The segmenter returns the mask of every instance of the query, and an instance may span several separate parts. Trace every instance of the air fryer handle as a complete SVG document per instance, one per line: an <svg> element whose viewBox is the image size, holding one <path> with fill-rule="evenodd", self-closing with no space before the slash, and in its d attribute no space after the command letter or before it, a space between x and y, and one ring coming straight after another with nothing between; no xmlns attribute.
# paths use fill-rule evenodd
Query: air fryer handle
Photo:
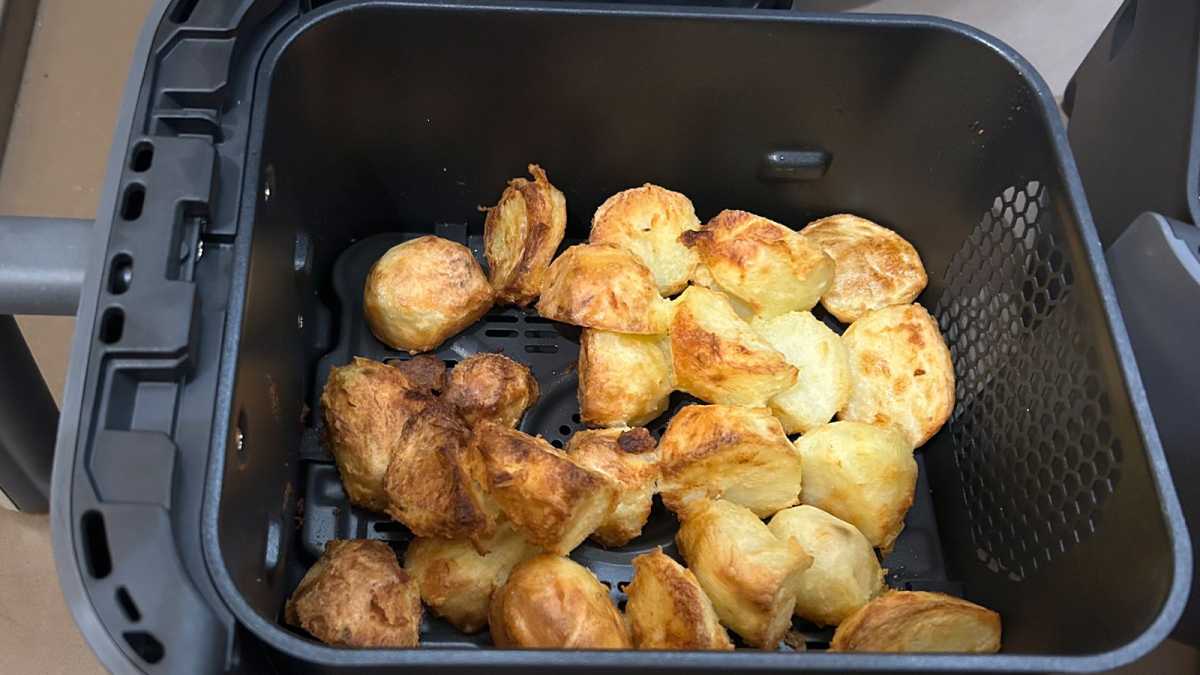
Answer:
<svg viewBox="0 0 1200 675"><path fill-rule="evenodd" d="M19 510L29 512L47 512L54 446L59 412L50 392L12 314L73 315L77 308L93 221L68 219L13 217L0 217L0 504L6 501Z"/></svg>

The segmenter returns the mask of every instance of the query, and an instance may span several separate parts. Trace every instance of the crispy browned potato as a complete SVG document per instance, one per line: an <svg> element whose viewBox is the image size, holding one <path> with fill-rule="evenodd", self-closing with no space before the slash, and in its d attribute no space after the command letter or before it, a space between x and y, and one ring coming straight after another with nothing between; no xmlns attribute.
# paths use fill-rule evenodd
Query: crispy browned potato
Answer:
<svg viewBox="0 0 1200 675"><path fill-rule="evenodd" d="M754 319L751 324L754 330L784 356L788 363L799 371L796 384L774 396L769 404L788 434L802 433L828 422L846 403L850 395L851 383L848 353L839 336L808 312L790 312L770 319Z"/></svg>
<svg viewBox="0 0 1200 675"><path fill-rule="evenodd" d="M635 649L699 650L732 650L733 646L725 630L721 625L712 603L701 587L694 574L666 555L659 548L633 558L634 576L626 591L627 597L626 616Z"/></svg>
<svg viewBox="0 0 1200 675"><path fill-rule="evenodd" d="M760 216L742 211L728 210L721 212L696 232L686 232L681 236L684 243L698 251L701 263L706 270L696 279L701 282L710 279L719 287L745 304L754 314L768 318L791 311L811 309L830 285L834 274L834 262L819 247L788 227Z"/></svg>
<svg viewBox="0 0 1200 675"><path fill-rule="evenodd" d="M795 579L812 565L812 559L794 539L781 540L775 537L761 520L749 509L725 500L700 500L690 504L676 538L684 558L712 603L722 623L740 635L748 644L765 649L775 649L790 626L795 600L791 587Z"/></svg>
<svg viewBox="0 0 1200 675"><path fill-rule="evenodd" d="M947 652L996 653L1001 647L1001 617L996 612L967 601L940 593L912 591L891 591L877 598L846 619L838 628L830 644L830 651L885 652Z"/></svg>
<svg viewBox="0 0 1200 675"><path fill-rule="evenodd" d="M591 243L611 243L630 251L649 268L662 295L674 295L684 289L698 262L697 254L679 240L684 231L699 230L700 224L690 200L682 194L648 183L641 187L629 189L612 196L599 207L594 215L590 239Z"/></svg>
<svg viewBox="0 0 1200 675"><path fill-rule="evenodd" d="M534 180L515 178L509 182L497 205L488 209L484 227L484 254L488 264L490 281L499 302L525 306L538 297L548 265L564 236L566 223L566 208L564 195L551 184L545 172L537 164L529 164L528 169Z"/></svg>
<svg viewBox="0 0 1200 675"><path fill-rule="evenodd" d="M616 506L591 535L591 539L605 546L622 546L638 536L649 517L659 476L659 456L656 450L656 442L647 430L641 427L577 431L567 444L567 456L578 465L604 475L616 482L618 490Z"/></svg>
<svg viewBox="0 0 1200 675"><path fill-rule="evenodd" d="M495 535L486 543L487 553L481 555L470 541L462 539L417 538L409 544L405 554L404 567L420 588L421 598L434 614L444 618L464 633L475 633L486 627L492 593L503 584L516 564L539 553L539 549L526 542L513 528L509 522L499 524Z"/></svg>
<svg viewBox="0 0 1200 675"><path fill-rule="evenodd" d="M811 222L799 233L817 245L836 262L832 283L821 298L822 305L842 323L852 323L868 312L885 307L912 303L927 285L927 275L916 249L896 233L871 221L849 214L838 214Z"/></svg>
<svg viewBox="0 0 1200 675"><path fill-rule="evenodd" d="M812 506L803 505L777 512L768 523L769 530L780 539L794 538L813 558L813 565L797 578L790 587L796 596L795 615L820 625L837 625L883 590L883 571L869 541L854 526Z"/></svg>
<svg viewBox="0 0 1200 675"><path fill-rule="evenodd" d="M392 247L372 266L365 283L363 299L364 314L372 333L383 343L395 349L416 353L435 349L451 336L461 331L482 317L493 304L493 292L480 266L466 246L435 236L423 236Z"/></svg>
<svg viewBox="0 0 1200 675"><path fill-rule="evenodd" d="M765 517L799 502L802 472L801 456L788 440L779 422L768 409L717 405L690 405L679 410L670 422L659 446L662 469L660 489L664 503L678 514L683 513L692 501L721 498L748 508L760 517Z"/></svg>
<svg viewBox="0 0 1200 675"><path fill-rule="evenodd" d="M800 501L827 512L855 526L876 547L888 551L904 526L904 519L914 500L917 466L907 441L897 429L854 422L839 421L819 427L798 439L795 444L801 455L804 473L804 485Z"/></svg>
<svg viewBox="0 0 1200 675"><path fill-rule="evenodd" d="M472 444L482 456L488 490L502 512L528 541L547 551L566 555L599 527L616 505L618 490L616 482L604 475L578 465L565 454L542 439L484 420L475 429Z"/></svg>
<svg viewBox="0 0 1200 675"><path fill-rule="evenodd" d="M850 326L842 337L849 354L852 382L850 397L838 415L840 419L897 427L905 434L912 448L920 447L940 429L953 410L955 395L955 376L950 354L936 322L923 307L915 304L889 307L868 313Z"/></svg>
<svg viewBox="0 0 1200 675"><path fill-rule="evenodd" d="M388 500L387 513L405 525L418 537L469 538L479 546L495 532L497 509L485 491L482 461L471 444L471 431L453 409L442 401L427 407L419 414L411 418L398 439L388 469L385 484Z"/></svg>
<svg viewBox="0 0 1200 675"><path fill-rule="evenodd" d="M610 599L607 588L587 569L565 557L542 553L519 564L512 572L507 581L494 595L491 603L489 625L495 646L503 648L622 649L631 648L631 642L623 618Z"/></svg>
<svg viewBox="0 0 1200 675"><path fill-rule="evenodd" d="M454 367L450 374L449 383L443 398L457 409L464 421L473 426L482 420L487 419L509 427L515 427L526 410L536 402L540 393L538 384L528 367L500 354L481 353L470 356Z"/></svg>
<svg viewBox="0 0 1200 675"><path fill-rule="evenodd" d="M399 565L391 548L383 542L363 540L332 540L327 543L323 554L304 576L285 605L285 619L288 624L302 628L321 641L335 646L354 647L415 647L418 643L422 611L417 585Z"/></svg>
<svg viewBox="0 0 1200 675"><path fill-rule="evenodd" d="M570 247L550 264L537 306L538 313L544 318L584 327L638 334L657 334L665 332L670 313L670 302L660 297L650 270L630 252L610 244L587 244Z"/></svg>
<svg viewBox="0 0 1200 675"><path fill-rule="evenodd" d="M673 379L669 342L664 335L637 335L590 329L584 329L581 334L578 367L578 395L583 422L599 426L626 426L643 424L656 418L666 410L674 383Z"/></svg>
<svg viewBox="0 0 1200 675"><path fill-rule="evenodd" d="M325 440L337 464L344 487L352 504L381 512L388 506L384 482L394 446L408 420L434 401L434 393L444 379L444 366L441 360L422 355L397 367L356 356L350 364L332 369L322 393L321 402L324 420Z"/></svg>
<svg viewBox="0 0 1200 675"><path fill-rule="evenodd" d="M769 399L796 384L797 370L785 358L738 316L723 293L692 285L675 302L674 316L670 325L670 344L676 387L708 402L749 406L766 406Z"/></svg>

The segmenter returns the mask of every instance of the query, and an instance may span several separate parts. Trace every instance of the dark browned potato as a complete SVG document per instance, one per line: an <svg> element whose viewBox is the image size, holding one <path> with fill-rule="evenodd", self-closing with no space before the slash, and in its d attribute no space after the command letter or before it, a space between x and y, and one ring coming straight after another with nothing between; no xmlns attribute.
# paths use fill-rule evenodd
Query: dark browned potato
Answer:
<svg viewBox="0 0 1200 675"><path fill-rule="evenodd" d="M550 264L537 306L538 312L542 317L582 327L637 334L665 334L671 310L670 302L660 296L650 270L630 252L610 244L587 244L570 247Z"/></svg>
<svg viewBox="0 0 1200 675"><path fill-rule="evenodd" d="M545 172L537 164L529 164L528 169L534 180L515 178L509 182L497 205L488 209L484 227L484 253L489 267L489 280L500 302L522 306L526 306L539 295L547 268L565 233L566 217L565 197L551 184Z"/></svg>
<svg viewBox="0 0 1200 675"><path fill-rule="evenodd" d="M711 602L692 573L658 549L633 558L634 576L626 591L627 595L626 615L634 645L638 649L703 650L732 650L733 646L725 630L721 625Z"/></svg>
<svg viewBox="0 0 1200 675"><path fill-rule="evenodd" d="M354 647L415 647L418 643L422 611L417 585L399 565L391 548L383 542L363 540L332 540L327 543L323 554L304 576L285 605L285 619L288 624L302 628L321 641L335 646Z"/></svg>
<svg viewBox="0 0 1200 675"><path fill-rule="evenodd" d="M699 229L700 225L691 202L685 195L648 183L641 187L625 190L610 197L597 210L593 218L590 242L615 244L637 256L653 274L660 293L666 296L674 295L684 289L698 262L697 254L679 240L684 232Z"/></svg>
<svg viewBox="0 0 1200 675"><path fill-rule="evenodd" d="M609 477L617 483L618 499L614 509L591 535L592 539L602 545L612 547L624 545L639 535L648 519L659 476L659 457L655 450L656 442L646 429L614 428L610 429L577 431L567 444L568 457L578 465Z"/></svg>
<svg viewBox="0 0 1200 675"><path fill-rule="evenodd" d="M839 626L830 644L831 651L884 652L946 652L993 653L999 651L1001 644L1001 618L996 612L967 601L940 593L909 591L893 591L880 596L857 611Z"/></svg>
<svg viewBox="0 0 1200 675"><path fill-rule="evenodd" d="M472 426L485 419L510 427L515 427L526 410L536 402L540 393L538 384L528 367L501 354L479 353L471 356L461 362L451 371L444 399L456 408L467 424Z"/></svg>
<svg viewBox="0 0 1200 675"><path fill-rule="evenodd" d="M506 582L494 595L491 603L489 625L495 646L503 648L620 649L631 649L631 642L622 616L610 599L607 588L601 584L592 572L567 558L548 554L542 554L527 560L514 569Z"/></svg>

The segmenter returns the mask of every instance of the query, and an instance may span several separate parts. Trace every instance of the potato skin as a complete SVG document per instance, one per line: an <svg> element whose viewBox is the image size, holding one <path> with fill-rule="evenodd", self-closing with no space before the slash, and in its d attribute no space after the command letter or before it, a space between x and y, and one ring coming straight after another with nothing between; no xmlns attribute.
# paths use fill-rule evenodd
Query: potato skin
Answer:
<svg viewBox="0 0 1200 675"><path fill-rule="evenodd" d="M568 457L578 465L606 476L617 483L618 495L615 507L591 535L591 539L604 546L611 547L621 546L639 536L649 517L660 474L659 459L655 441L647 430L641 427L577 431L570 439L566 449Z"/></svg>
<svg viewBox="0 0 1200 675"><path fill-rule="evenodd" d="M999 651L1001 644L1001 617L996 612L959 598L939 593L912 591L891 591L877 598L846 619L838 628L830 644L830 650L840 652L939 652L994 653Z"/></svg>
<svg viewBox="0 0 1200 675"><path fill-rule="evenodd" d="M484 227L484 254L488 264L489 280L499 302L525 307L538 296L548 266L564 236L567 217L565 197L549 180L544 170L536 164L530 164L527 169L534 179L516 178L510 180L497 205L488 209Z"/></svg>
<svg viewBox="0 0 1200 675"><path fill-rule="evenodd" d="M839 419L898 427L906 436L912 448L920 447L940 429L953 410L955 397L955 376L950 354L936 322L923 307L915 304L889 307L866 314L848 328L842 338L849 355L852 378L851 394L839 414Z"/></svg>
<svg viewBox="0 0 1200 675"><path fill-rule="evenodd" d="M693 573L658 549L633 558L634 576L626 591L627 597L626 616L635 649L699 650L732 650L733 646L710 601Z"/></svg>
<svg viewBox="0 0 1200 675"><path fill-rule="evenodd" d="M591 425L611 427L636 426L653 420L666 410L674 386L669 341L663 336L649 336L585 329L581 332L578 368L578 395L582 420Z"/></svg>
<svg viewBox="0 0 1200 675"><path fill-rule="evenodd" d="M583 327L638 334L657 334L665 332L670 313L670 303L659 296L651 271L630 252L610 244L583 244L570 247L551 263L536 308L541 317Z"/></svg>
<svg viewBox="0 0 1200 675"><path fill-rule="evenodd" d="M835 261L835 270L832 283L821 298L822 305L842 323L852 323L868 312L894 305L905 305L913 302L925 288L928 278L919 254L911 244L893 231L866 219L849 214L837 214L811 222L799 232L818 246Z"/></svg>
<svg viewBox="0 0 1200 675"><path fill-rule="evenodd" d="M754 330L786 358L788 363L798 370L797 383L770 399L770 406L782 423L786 433L793 434L805 432L830 421L837 412L845 406L850 394L851 380L848 352L840 337L809 312L792 312L769 319L754 319L751 324Z"/></svg>
<svg viewBox="0 0 1200 675"><path fill-rule="evenodd" d="M789 588L796 578L812 564L812 558L792 539L777 539L752 511L725 500L701 500L689 506L676 537L681 553L712 603L722 623L737 633L750 645L769 650L776 648L790 625L796 596Z"/></svg>
<svg viewBox="0 0 1200 675"><path fill-rule="evenodd" d="M679 240L683 232L699 230L700 224L691 201L680 193L647 183L641 187L625 190L610 197L597 210L593 218L589 242L614 244L631 252L651 270L660 293L665 296L677 294L684 289L698 262L698 255Z"/></svg>
<svg viewBox="0 0 1200 675"><path fill-rule="evenodd" d="M767 526L773 534L782 540L793 538L813 557L813 565L797 578L790 587L796 596L795 615L820 625L837 625L882 591L884 573L869 541L854 526L812 506L803 505L777 512Z"/></svg>
<svg viewBox="0 0 1200 675"><path fill-rule="evenodd" d="M422 610L417 585L398 563L390 547L383 542L363 540L330 540L320 558L307 572L285 605L285 619L288 624L302 628L324 643L347 647L414 647L418 644Z"/></svg>
<svg viewBox="0 0 1200 675"><path fill-rule="evenodd" d="M691 405L681 408L672 419L660 442L662 473L660 489L664 504L678 514L684 513L690 503L700 500L721 498L748 508L758 516L764 517L798 503L802 484L802 464L800 455L788 440L779 422L768 409L717 405Z"/></svg>
<svg viewBox="0 0 1200 675"><path fill-rule="evenodd" d="M670 347L677 388L711 403L751 406L765 406L772 397L795 385L798 371L765 340L756 334L745 321L738 316L724 294L698 286L690 286L675 302L674 316L670 324Z"/></svg>
<svg viewBox="0 0 1200 675"><path fill-rule="evenodd" d="M790 228L769 219L743 211L727 210L721 212L696 232L684 232L682 242L698 251L701 263L706 270L696 277L697 282L711 280L721 289L740 300L756 315L769 318L791 311L811 309L830 285L834 275L834 262L819 247Z"/></svg>
<svg viewBox="0 0 1200 675"><path fill-rule="evenodd" d="M517 565L506 582L494 595L491 603L489 625L495 646L502 648L620 649L628 649L632 646L624 620L608 596L608 591L589 570L568 558L542 553Z"/></svg>
<svg viewBox="0 0 1200 675"><path fill-rule="evenodd" d="M423 236L392 247L374 264L368 274L363 293L364 314L371 331L381 342L395 349L416 353L432 350L482 317L493 304L493 292L480 266L466 246L435 236Z"/></svg>
<svg viewBox="0 0 1200 675"><path fill-rule="evenodd" d="M540 394L539 385L528 367L502 354L478 353L468 357L452 369L443 400L454 406L467 424L472 426L487 418L508 427L515 427L524 413L536 402Z"/></svg>
<svg viewBox="0 0 1200 675"><path fill-rule="evenodd" d="M888 551L904 526L904 519L913 502L917 475L917 466L906 440L897 429L854 422L839 421L819 427L798 439L795 444L801 455L804 472L804 487L801 500L855 526L873 546Z"/></svg>

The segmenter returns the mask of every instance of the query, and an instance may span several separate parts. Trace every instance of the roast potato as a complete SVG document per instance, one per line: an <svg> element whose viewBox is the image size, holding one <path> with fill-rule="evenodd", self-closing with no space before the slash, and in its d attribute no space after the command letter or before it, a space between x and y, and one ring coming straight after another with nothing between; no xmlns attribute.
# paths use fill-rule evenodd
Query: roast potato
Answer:
<svg viewBox="0 0 1200 675"><path fill-rule="evenodd" d="M834 274L834 261L816 245L784 225L744 211L727 210L721 212L698 231L684 233L681 241L698 251L704 270L698 280L703 281L710 279L721 289L740 300L756 315L769 318L791 311L811 309L830 285Z"/></svg>
<svg viewBox="0 0 1200 675"><path fill-rule="evenodd" d="M630 252L611 244L584 244L570 247L550 264L537 306L538 313L544 318L584 327L638 334L664 334L670 314L670 302L660 296L650 270Z"/></svg>
<svg viewBox="0 0 1200 675"><path fill-rule="evenodd" d="M639 535L648 519L659 476L659 457L656 451L656 442L645 428L613 428L600 430L581 430L572 435L567 446L568 457L578 465L606 476L616 482L618 491L616 506L591 535L591 539L605 546L614 547L624 545Z"/></svg>
<svg viewBox="0 0 1200 675"><path fill-rule="evenodd" d="M883 571L869 541L854 526L812 506L802 505L778 512L769 520L768 529L780 539L795 539L813 558L813 564L789 586L796 597L795 615L819 625L837 625L883 590Z"/></svg>
<svg viewBox="0 0 1200 675"><path fill-rule="evenodd" d="M661 491L663 502L678 514L684 513L689 503L696 500L721 498L748 508L758 516L764 517L798 503L802 484L802 464L800 454L788 440L779 422L768 409L718 405L689 405L679 410L671 420L659 444L662 468Z"/></svg>
<svg viewBox="0 0 1200 675"><path fill-rule="evenodd" d="M971 602L940 593L913 591L891 591L877 598L854 613L838 627L830 644L830 650L840 652L947 652L996 653L1001 647L1001 620L999 614Z"/></svg>
<svg viewBox="0 0 1200 675"><path fill-rule="evenodd" d="M504 585L496 591L491 601L489 624L495 646L503 648L626 649L632 646L623 618L610 599L608 589L600 583L592 572L567 558L549 554L540 554L517 565Z"/></svg>
<svg viewBox="0 0 1200 675"><path fill-rule="evenodd" d="M635 426L653 420L665 411L674 385L669 343L665 336L637 335L584 328L581 335L578 368L578 396L582 420L590 425L612 427Z"/></svg>
<svg viewBox="0 0 1200 675"><path fill-rule="evenodd" d="M839 414L839 419L898 427L905 435L911 448L920 447L940 429L953 410L955 395L955 377L950 353L935 321L923 307L915 304L889 307L868 313L851 325L842 337L848 351L852 382L850 396Z"/></svg>
<svg viewBox="0 0 1200 675"><path fill-rule="evenodd" d="M472 426L483 420L488 419L509 427L515 427L526 410L536 402L540 393L538 384L528 367L501 354L479 353L468 357L452 369L443 399L454 406L467 424Z"/></svg>
<svg viewBox="0 0 1200 675"><path fill-rule="evenodd" d="M732 650L733 646L712 605L693 573L665 554L659 548L633 558L633 579L626 589L627 601L625 612L634 646L638 649L700 650Z"/></svg>
<svg viewBox="0 0 1200 675"><path fill-rule="evenodd" d="M676 307L670 326L670 349L677 388L712 403L752 406L765 406L770 399L796 383L797 369L786 362L785 358L738 316L723 293L692 285L675 301Z"/></svg>
<svg viewBox="0 0 1200 675"><path fill-rule="evenodd" d="M749 509L725 500L701 500L691 504L685 514L676 539L684 558L712 603L722 623L740 635L748 644L764 649L775 649L790 626L796 596L790 589L799 575L809 568L813 560L794 539L781 540L774 536L763 522Z"/></svg>
<svg viewBox="0 0 1200 675"><path fill-rule="evenodd" d="M629 189L612 196L599 207L593 217L590 242L614 244L633 253L652 273L660 293L667 296L676 294L684 289L696 266L698 258L696 253L680 241L680 236L685 232L699 229L700 224L690 200L682 194L648 183L641 187Z"/></svg>
<svg viewBox="0 0 1200 675"><path fill-rule="evenodd" d="M482 317L494 303L493 291L480 266L466 246L435 236L422 236L391 247L372 267L365 282L363 300L364 315L373 334L382 342L392 348L414 353L432 350Z"/></svg>
<svg viewBox="0 0 1200 675"><path fill-rule="evenodd" d="M912 245L893 231L866 219L848 214L838 214L811 222L799 233L817 245L836 262L833 281L821 298L821 304L842 323L852 323L868 312L885 307L912 303L927 285L927 276L920 257Z"/></svg>
<svg viewBox="0 0 1200 675"><path fill-rule="evenodd" d="M788 434L802 433L830 421L848 400L851 384L848 353L839 336L809 312L788 312L770 319L755 318L751 327L785 358L798 372L796 384L774 396L769 403Z"/></svg>
<svg viewBox="0 0 1200 675"><path fill-rule="evenodd" d="M496 533L486 544L487 553L481 555L470 541L463 539L418 538L410 543L405 553L404 568L417 583L422 599L435 615L440 616L465 633L475 633L486 627L492 593L503 584L516 564L540 552L537 548L527 543L513 528L510 523L504 522L498 526Z"/></svg>
<svg viewBox="0 0 1200 675"><path fill-rule="evenodd" d="M616 506L618 493L617 483L603 474L582 467L544 440L485 420L476 426L472 444L482 456L488 490L502 512L528 541L552 553L567 554L598 528Z"/></svg>
<svg viewBox="0 0 1200 675"><path fill-rule="evenodd" d="M913 503L917 476L917 466L910 447L903 435L896 429L840 420L814 429L794 442L802 458L804 481L801 501L831 514L855 526L873 546L888 551L903 528L905 515Z"/></svg>
<svg viewBox="0 0 1200 675"><path fill-rule="evenodd" d="M320 641L336 646L353 647L415 647L418 643L422 610L417 584L399 565L391 548L383 542L363 540L330 540L318 560L306 573L285 605L285 621L308 632Z"/></svg>
<svg viewBox="0 0 1200 675"><path fill-rule="evenodd" d="M566 223L566 205L563 193L553 186L540 166L531 163L527 168L534 179L516 178L509 182L497 205L488 209L484 227L484 254L488 264L489 280L499 302L525 307L539 295L548 265L564 236Z"/></svg>

